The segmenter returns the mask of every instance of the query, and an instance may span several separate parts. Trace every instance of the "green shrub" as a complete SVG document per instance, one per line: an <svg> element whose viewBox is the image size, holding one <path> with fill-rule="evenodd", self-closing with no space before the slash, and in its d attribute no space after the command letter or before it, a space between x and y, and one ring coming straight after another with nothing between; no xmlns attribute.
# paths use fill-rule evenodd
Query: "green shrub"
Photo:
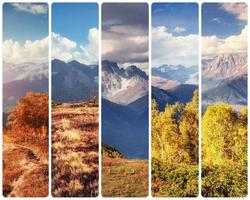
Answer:
<svg viewBox="0 0 250 200"><path fill-rule="evenodd" d="M213 166L204 166L202 169L202 195L205 197L245 197L247 194L247 167L245 166L223 167Z"/></svg>
<svg viewBox="0 0 250 200"><path fill-rule="evenodd" d="M162 162L156 159L152 159L152 192L153 196L158 197L196 197L198 194L198 166L196 165L178 164L170 164L166 162Z"/></svg>

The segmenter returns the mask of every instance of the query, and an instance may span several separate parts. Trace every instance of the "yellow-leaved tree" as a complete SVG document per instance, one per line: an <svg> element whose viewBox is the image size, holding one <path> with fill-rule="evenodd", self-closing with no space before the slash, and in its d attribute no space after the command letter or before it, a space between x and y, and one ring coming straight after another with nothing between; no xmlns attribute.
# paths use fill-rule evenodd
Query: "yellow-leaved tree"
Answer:
<svg viewBox="0 0 250 200"><path fill-rule="evenodd" d="M188 154L188 158L190 159L190 164L198 164L199 152L199 141L198 143L199 135L199 109L198 111L199 105L199 95L198 90L195 90L193 96L192 101L188 103L185 107L185 109L181 116L180 121L179 127L181 135L181 137L180 142L183 150Z"/></svg>
<svg viewBox="0 0 250 200"><path fill-rule="evenodd" d="M247 131L246 127L247 121L247 111L244 107L239 115L230 104L219 104L215 105L208 106L206 111L202 119L202 150L203 154L202 157L204 165L218 165L222 166L230 163L237 162L243 162L246 156L247 140Z"/></svg>

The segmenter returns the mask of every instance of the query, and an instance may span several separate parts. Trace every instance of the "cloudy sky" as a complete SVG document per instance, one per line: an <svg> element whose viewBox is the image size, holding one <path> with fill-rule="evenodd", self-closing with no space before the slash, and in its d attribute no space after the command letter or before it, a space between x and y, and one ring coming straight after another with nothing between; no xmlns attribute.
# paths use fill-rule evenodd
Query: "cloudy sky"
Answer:
<svg viewBox="0 0 250 200"><path fill-rule="evenodd" d="M218 54L227 53L240 53L247 52L247 5L244 3L206 3L202 5L202 56L206 57L210 57Z"/></svg>
<svg viewBox="0 0 250 200"><path fill-rule="evenodd" d="M32 62L39 63L48 62L48 5L44 3L5 3L3 6L3 58L4 62L8 63L19 64L25 62Z"/></svg>
<svg viewBox="0 0 250 200"><path fill-rule="evenodd" d="M152 7L152 67L156 67L160 66L164 64L176 65L180 64L188 67L194 65L198 65L198 5L194 3L154 3Z"/></svg>
<svg viewBox="0 0 250 200"><path fill-rule="evenodd" d="M134 64L147 72L148 66L148 5L144 3L103 3L102 6L102 60L106 59L112 61L118 62L121 66L126 66L130 64Z"/></svg>
<svg viewBox="0 0 250 200"><path fill-rule="evenodd" d="M98 4L94 3L54 3L52 6L52 59L59 59L67 62L72 60L76 60L84 64L98 64L98 40Z"/></svg>

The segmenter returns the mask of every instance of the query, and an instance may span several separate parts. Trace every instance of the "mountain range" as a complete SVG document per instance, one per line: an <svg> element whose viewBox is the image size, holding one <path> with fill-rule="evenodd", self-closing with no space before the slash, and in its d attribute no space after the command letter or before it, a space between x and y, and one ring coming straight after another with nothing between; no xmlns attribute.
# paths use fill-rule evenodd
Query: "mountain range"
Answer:
<svg viewBox="0 0 250 200"><path fill-rule="evenodd" d="M195 65L188 67L181 65L160 65L162 66L152 68L152 77L160 77L165 79L175 81L184 84L192 84L197 85L198 83L198 66Z"/></svg>
<svg viewBox="0 0 250 200"><path fill-rule="evenodd" d="M138 67L133 65L126 68L119 67L117 63L106 60L102 62L102 142L115 148L128 158L143 159L148 159L148 75Z"/></svg>
<svg viewBox="0 0 250 200"><path fill-rule="evenodd" d="M218 103L222 102L231 104L235 106L235 108L240 109L242 106L247 104L247 53L242 53L240 54L223 54L215 56L209 59L203 59L202 62L202 104L203 110L210 104Z"/></svg>
<svg viewBox="0 0 250 200"><path fill-rule="evenodd" d="M52 100L57 102L61 102L63 103L68 102L73 103L82 101L89 100L94 96L98 96L98 65L86 65L78 62L74 60L67 63L57 59L52 60Z"/></svg>
<svg viewBox="0 0 250 200"><path fill-rule="evenodd" d="M198 67L194 65L195 66L186 67L182 65L163 65L161 66L152 68L152 75L151 79L152 87L152 98L156 100L158 107L160 111L164 110L167 104L174 104L175 102L188 103L192 98L194 90L198 88Z"/></svg>

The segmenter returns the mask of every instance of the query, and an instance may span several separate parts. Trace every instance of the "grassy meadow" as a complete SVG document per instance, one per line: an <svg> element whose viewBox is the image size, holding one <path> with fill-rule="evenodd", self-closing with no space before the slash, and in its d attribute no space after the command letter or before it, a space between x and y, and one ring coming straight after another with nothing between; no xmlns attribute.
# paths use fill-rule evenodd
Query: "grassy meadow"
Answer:
<svg viewBox="0 0 250 200"><path fill-rule="evenodd" d="M148 194L148 160L137 160L127 159L121 154L113 148L103 144L102 151L102 196L107 197L146 197Z"/></svg>
<svg viewBox="0 0 250 200"><path fill-rule="evenodd" d="M75 104L53 104L52 109L52 195L55 197L94 197L98 195L98 126L98 106L87 103Z"/></svg>

